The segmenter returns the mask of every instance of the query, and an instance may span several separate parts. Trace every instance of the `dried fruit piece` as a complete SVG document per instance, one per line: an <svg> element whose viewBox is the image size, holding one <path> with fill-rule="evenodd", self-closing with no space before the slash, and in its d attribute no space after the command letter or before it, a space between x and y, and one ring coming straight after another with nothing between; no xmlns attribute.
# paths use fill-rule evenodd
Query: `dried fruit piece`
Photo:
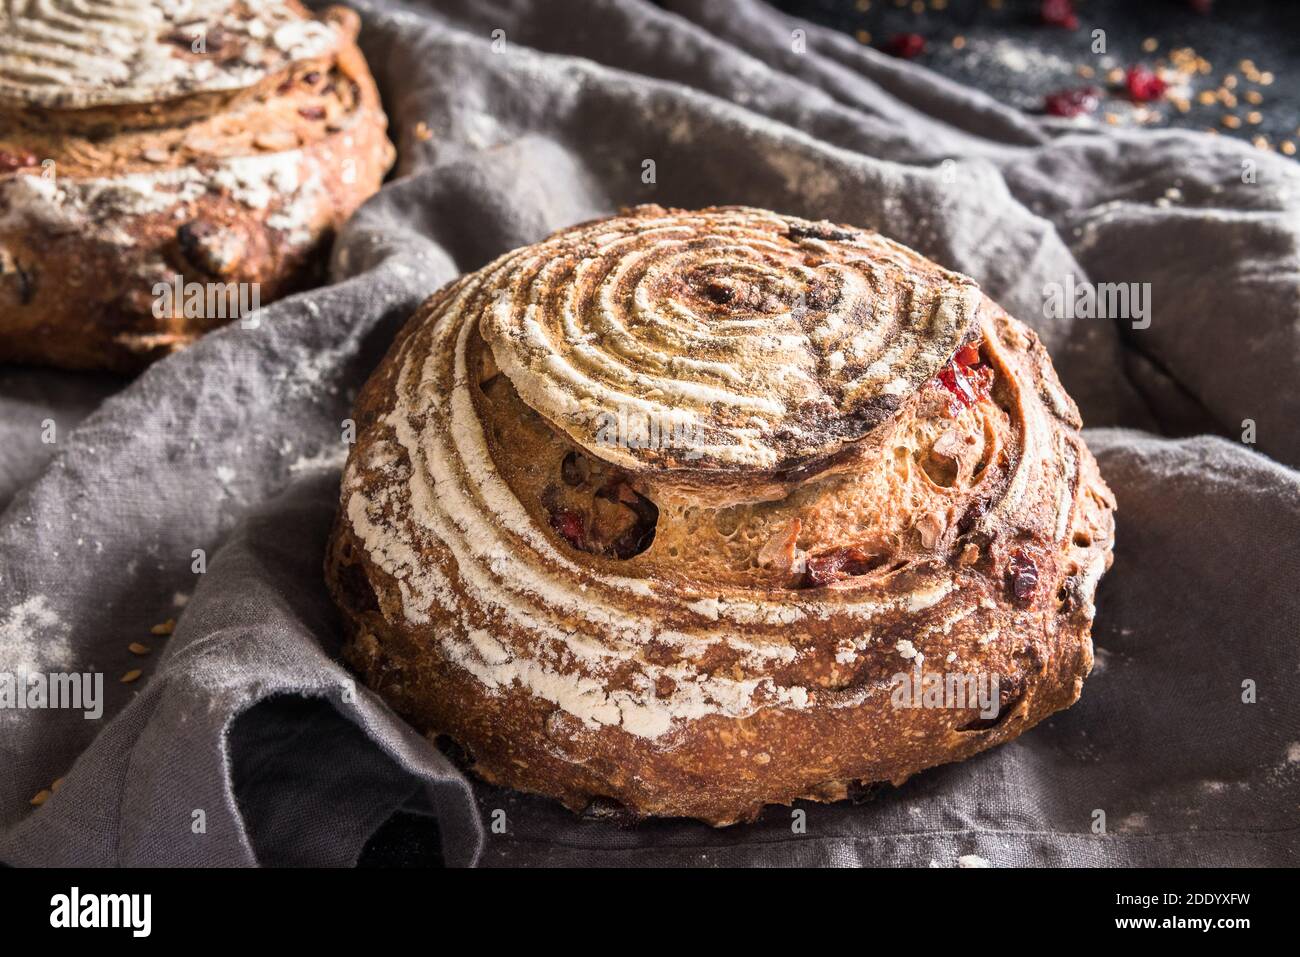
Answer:
<svg viewBox="0 0 1300 957"><path fill-rule="evenodd" d="M924 52L926 44L925 39L917 33L903 33L892 36L883 48L884 52L896 57L904 59L912 59Z"/></svg>
<svg viewBox="0 0 1300 957"><path fill-rule="evenodd" d="M1012 554L1008 564L1008 575L1013 596L1017 602L1026 603L1031 601L1037 588L1039 580L1038 568L1033 560L1022 550L1018 550Z"/></svg>
<svg viewBox="0 0 1300 957"><path fill-rule="evenodd" d="M968 343L961 347L953 357L953 361L960 365L967 366L974 366L980 362L979 343Z"/></svg>
<svg viewBox="0 0 1300 957"><path fill-rule="evenodd" d="M1147 102L1161 98L1167 89L1167 83L1155 72L1143 65L1139 64L1129 68L1126 74L1125 82L1129 95L1138 102Z"/></svg>
<svg viewBox="0 0 1300 957"><path fill-rule="evenodd" d="M1045 112L1050 115L1068 118L1095 112L1100 102L1100 91L1095 87L1089 86L1076 89L1059 91L1046 95L1044 105Z"/></svg>
<svg viewBox="0 0 1300 957"><path fill-rule="evenodd" d="M574 548L583 551L589 551L584 519L582 515L576 511L568 509L561 509L551 513L549 520L552 528Z"/></svg>
<svg viewBox="0 0 1300 957"><path fill-rule="evenodd" d="M972 368L951 363L937 375L939 383L951 394L949 411L954 416L977 403L981 398L987 395L993 379L992 370L986 366Z"/></svg>
<svg viewBox="0 0 1300 957"><path fill-rule="evenodd" d="M1043 0L1040 9L1041 18L1044 24L1072 30L1079 28L1079 21L1072 0Z"/></svg>
<svg viewBox="0 0 1300 957"><path fill-rule="evenodd" d="M980 342L967 344L957 351L952 360L934 378L950 393L949 414L955 417L964 409L969 408L989 393L995 375L990 367L980 363Z"/></svg>

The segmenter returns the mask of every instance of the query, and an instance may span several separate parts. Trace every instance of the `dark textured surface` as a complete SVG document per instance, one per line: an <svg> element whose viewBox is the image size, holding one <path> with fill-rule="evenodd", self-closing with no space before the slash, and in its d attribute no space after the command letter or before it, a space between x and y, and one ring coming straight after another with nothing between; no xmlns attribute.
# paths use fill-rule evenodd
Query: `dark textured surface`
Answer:
<svg viewBox="0 0 1300 957"><path fill-rule="evenodd" d="M1192 96L1192 108L1184 114L1168 103L1158 104L1159 126L1210 129L1249 140L1264 134L1274 147L1289 139L1300 149L1300 4L1289 0L1219 0L1204 14L1186 0L1083 0L1075 4L1080 26L1074 30L1043 24L1040 0L1007 0L995 8L986 0L951 0L939 10L928 0L923 12L913 12L910 3L873 0L864 12L853 0L774 0L781 10L853 35L866 29L872 46L883 48L896 33L915 32L926 39L926 50L914 61L1030 113L1040 113L1046 93L1093 84L1107 90L1106 69L1140 63L1153 65L1173 49L1189 47L1212 64L1212 73L1198 76L1193 91L1216 89L1225 74L1237 75L1237 93L1257 88L1265 100L1255 107L1240 98L1237 108L1200 105ZM1248 83L1239 66L1243 59L1251 59L1259 71L1272 71L1275 80L1267 85ZM1127 118L1130 107L1121 93L1100 107L1095 119L1102 123L1108 110ZM1108 59L1091 51L1094 29L1104 29ZM1234 113L1244 121L1236 131L1222 125L1223 114ZM1093 66L1098 74L1090 80L1075 72L1079 65ZM1262 122L1254 125L1245 119L1251 110L1259 110ZM1154 52L1142 49L1144 40L1158 41ZM964 49L954 49L953 37L965 38Z"/></svg>

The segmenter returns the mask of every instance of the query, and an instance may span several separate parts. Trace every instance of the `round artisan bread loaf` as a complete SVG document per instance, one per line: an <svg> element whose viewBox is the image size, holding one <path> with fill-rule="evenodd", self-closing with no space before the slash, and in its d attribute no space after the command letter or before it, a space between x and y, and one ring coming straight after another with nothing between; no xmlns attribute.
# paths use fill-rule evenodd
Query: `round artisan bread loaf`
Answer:
<svg viewBox="0 0 1300 957"><path fill-rule="evenodd" d="M453 738L485 780L556 797L573 809L614 801L635 815L690 816L719 825L752 818L767 803L843 799L864 783L892 782L1005 742L1076 700L1090 667L1094 588L1111 559L1114 502L1079 434L1080 420L1037 337L981 293L975 284L874 233L742 207L683 211L641 206L618 217L579 225L504 256L436 293L412 318L356 402L357 439L346 466L325 572L350 634L346 653L367 683L425 733Z"/></svg>
<svg viewBox="0 0 1300 957"><path fill-rule="evenodd" d="M131 371L186 344L203 333L316 279L332 232L379 186L394 156L373 80L355 43L360 20L345 8L330 8L318 20L295 0L255 3L238 0L90 0L0 4L0 360Z"/></svg>

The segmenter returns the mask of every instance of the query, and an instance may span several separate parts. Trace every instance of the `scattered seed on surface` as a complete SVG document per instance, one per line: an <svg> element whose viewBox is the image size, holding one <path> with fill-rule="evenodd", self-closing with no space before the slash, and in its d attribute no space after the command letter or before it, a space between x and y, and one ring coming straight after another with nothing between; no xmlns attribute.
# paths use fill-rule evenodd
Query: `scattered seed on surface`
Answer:
<svg viewBox="0 0 1300 957"><path fill-rule="evenodd" d="M132 669L124 674L119 681L124 684L131 683L135 681L141 677L142 673L141 669Z"/></svg>
<svg viewBox="0 0 1300 957"><path fill-rule="evenodd" d="M163 636L172 634L176 624L175 619L169 619L164 622L150 627L151 634Z"/></svg>
<svg viewBox="0 0 1300 957"><path fill-rule="evenodd" d="M148 655L151 651L150 647L139 642L131 642L128 647L133 654L140 655Z"/></svg>
<svg viewBox="0 0 1300 957"><path fill-rule="evenodd" d="M35 794L30 800L30 805L39 807L45 803L51 795L52 791L48 789L42 789Z"/></svg>

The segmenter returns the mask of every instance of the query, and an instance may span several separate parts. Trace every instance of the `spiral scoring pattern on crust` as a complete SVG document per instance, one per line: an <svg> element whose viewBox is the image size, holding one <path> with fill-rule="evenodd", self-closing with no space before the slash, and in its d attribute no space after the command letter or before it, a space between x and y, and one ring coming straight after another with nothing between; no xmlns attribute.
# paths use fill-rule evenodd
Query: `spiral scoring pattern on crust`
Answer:
<svg viewBox="0 0 1300 957"><path fill-rule="evenodd" d="M297 61L326 55L339 44L338 34L326 23L310 18L299 4L282 1L247 4L236 0L4 0L0 7L0 100L27 105L66 108L154 102L190 93L235 90L248 87ZM206 42L206 53L196 55L192 45L200 36Z"/></svg>
<svg viewBox="0 0 1300 957"><path fill-rule="evenodd" d="M631 470L662 467L722 471L782 471L820 458L863 435L896 410L901 399L941 368L970 334L980 293L972 280L943 269L876 233L816 224L749 208L676 213L649 206L637 214L580 225L506 257L492 268L482 334L524 401L592 453ZM692 437L688 448L659 442L632 445L597 441L603 425L630 416Z"/></svg>
<svg viewBox="0 0 1300 957"><path fill-rule="evenodd" d="M723 589L704 581L636 577L611 562L573 554L536 520L498 471L477 395L482 332L522 397L587 446L550 382L575 380L574 346L595 346L565 302L585 302L583 324L623 335L636 318L654 325L658 339L694 324L685 317L671 324L661 314L670 301L689 315L682 299L655 300L656 282L680 289L683 275L711 258L734 270L760 269L761 251L773 250L777 278L798 273L780 236L827 227L758 211L729 209L696 213L662 212L579 227L494 262L440 292L414 317L381 382L383 416L365 431L345 471L341 502L346 524L371 561L395 584L400 606L384 605L384 618L394 626L435 640L441 655L493 692L523 687L589 729L611 728L663 743L688 723L707 716L744 717L764 708L854 707L883 688L873 682L840 692L808 680L824 662L871 646L876 625L905 623L910 640L923 649L928 634L948 634L959 620L996 638L999 624L1030 632L1056 612L998 607L982 574L936 556L880 581L865 579L814 590ZM1052 419L1027 381L1015 425L1019 440L1004 484L982 522L989 527L1023 511L1050 511L1060 547L1065 548L1085 487L1073 438ZM737 342L731 354L761 365L753 380L727 379L722 365L708 373L729 383L730 410L770 387L787 402L798 393L774 370L786 368L801 388L811 383L858 386L864 404L921 365L874 377L874 391L862 387L862 371L850 376L812 375L810 352L766 342L753 353ZM665 364L649 348L629 352L623 345L621 379L605 379L596 407L649 394L693 397L694 390L668 387L702 368L694 363ZM902 248L856 232L851 240L814 240L814 254L847 271L848 256L828 256L833 243L861 253L860 276L903 258ZM778 446L770 437L792 420L765 410L773 423L735 444L753 457L720 461L770 463L815 446ZM909 355L951 354L967 328L912 334ZM580 271L584 265L612 278L593 293L558 299L559 291L587 288L580 282L541 281L542 273ZM1088 616L1106 545L1100 542L1082 578ZM682 351L715 363L727 337L714 332L707 348ZM549 363L529 357L553 341L544 332L553 321L562 339ZM581 351L587 369L602 367L619 346L606 344L603 354ZM992 324L982 326L995 361L1001 353ZM644 293L635 306L620 305L631 288ZM872 323L857 316L851 333L867 332ZM608 268L611 254L626 260L625 268ZM620 286L632 270L645 280ZM615 316L593 316L601 304ZM964 294L972 282L952 282Z"/></svg>

